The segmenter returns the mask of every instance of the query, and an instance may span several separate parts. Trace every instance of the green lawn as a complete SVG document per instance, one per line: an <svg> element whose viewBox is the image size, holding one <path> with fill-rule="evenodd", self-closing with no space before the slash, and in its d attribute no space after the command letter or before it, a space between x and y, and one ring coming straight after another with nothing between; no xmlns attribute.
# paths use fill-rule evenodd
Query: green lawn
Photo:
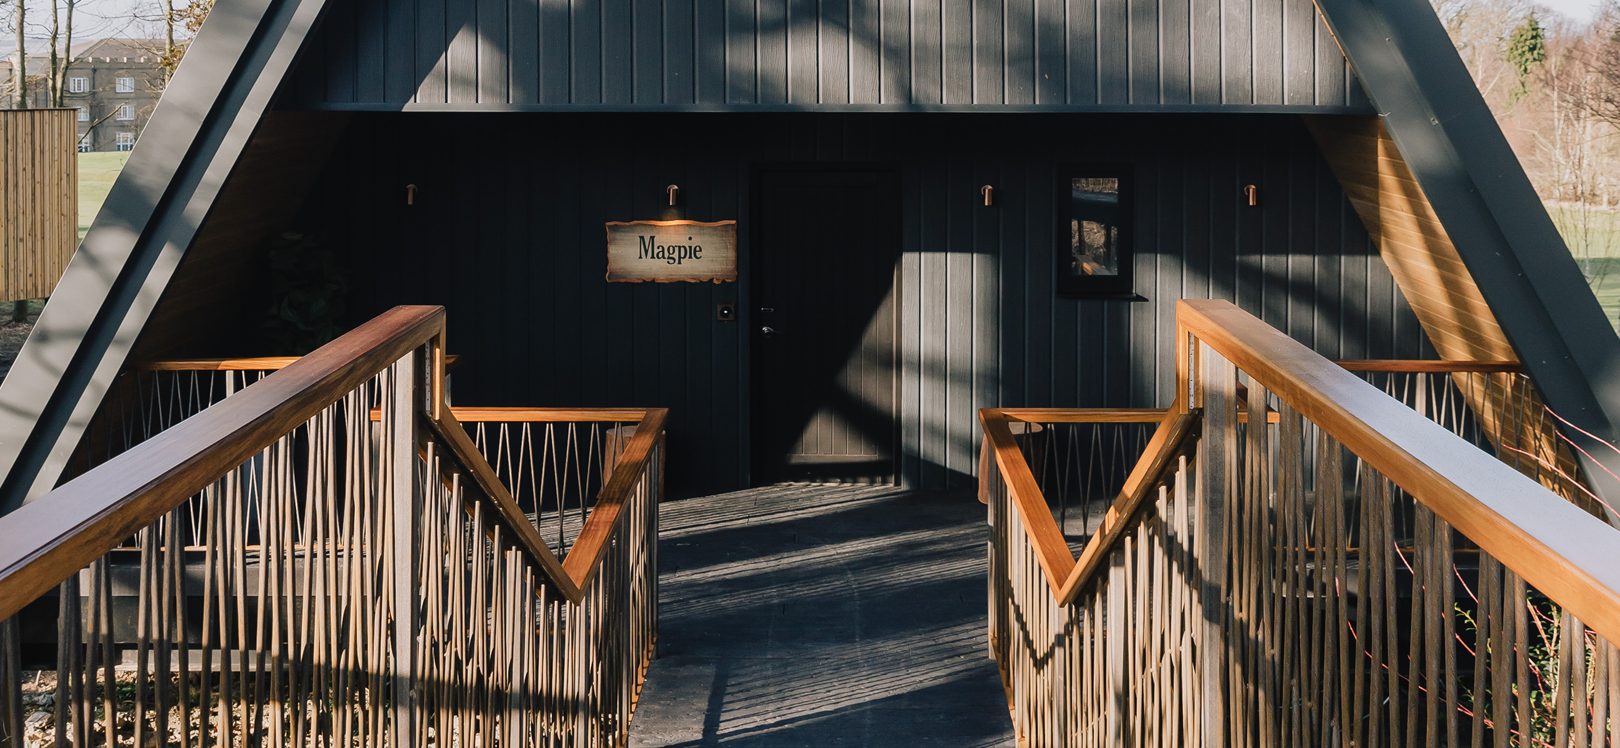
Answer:
<svg viewBox="0 0 1620 748"><path fill-rule="evenodd" d="M1577 265L1586 276L1611 325L1615 325L1620 317L1620 211L1608 210L1592 207L1580 209L1565 205L1549 204L1548 209L1576 260Z"/></svg>
<svg viewBox="0 0 1620 748"><path fill-rule="evenodd" d="M129 152L78 153L78 211L79 235L82 239L105 199L114 181L129 157Z"/></svg>

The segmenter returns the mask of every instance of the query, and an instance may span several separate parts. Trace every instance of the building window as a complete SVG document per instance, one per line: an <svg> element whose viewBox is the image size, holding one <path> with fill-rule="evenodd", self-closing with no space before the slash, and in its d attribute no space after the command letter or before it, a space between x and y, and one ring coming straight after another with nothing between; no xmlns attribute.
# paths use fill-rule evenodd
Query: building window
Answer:
<svg viewBox="0 0 1620 748"><path fill-rule="evenodd" d="M116 119L126 121L134 119L134 114L133 105L127 103L122 105L117 109Z"/></svg>
<svg viewBox="0 0 1620 748"><path fill-rule="evenodd" d="M68 83L68 93L84 93L88 91L88 79L84 77L70 77Z"/></svg>
<svg viewBox="0 0 1620 748"><path fill-rule="evenodd" d="M134 93L134 77L120 77L116 79L116 93Z"/></svg>
<svg viewBox="0 0 1620 748"><path fill-rule="evenodd" d="M88 107L84 106L77 107L77 121L82 122L88 122L90 119Z"/></svg>
<svg viewBox="0 0 1620 748"><path fill-rule="evenodd" d="M77 145L79 152L87 152L91 151L92 145L92 140L90 132L82 133L81 132Z"/></svg>
<svg viewBox="0 0 1620 748"><path fill-rule="evenodd" d="M136 138L134 132L118 132L116 143L118 151L131 151L134 146Z"/></svg>
<svg viewBox="0 0 1620 748"><path fill-rule="evenodd" d="M1060 170L1060 224L1058 228L1057 291L1063 297L1137 299L1132 284L1132 167L1127 164L1068 165Z"/></svg>

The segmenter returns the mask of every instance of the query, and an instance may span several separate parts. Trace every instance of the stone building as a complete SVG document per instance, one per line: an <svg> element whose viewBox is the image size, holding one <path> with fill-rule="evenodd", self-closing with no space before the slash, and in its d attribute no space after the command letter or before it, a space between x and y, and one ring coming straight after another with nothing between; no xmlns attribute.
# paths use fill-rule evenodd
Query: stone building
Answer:
<svg viewBox="0 0 1620 748"><path fill-rule="evenodd" d="M75 44L70 66L63 78L63 106L78 109L80 151L126 151L132 149L163 92L166 76L162 61L165 45L163 39L110 38ZM28 55L26 68L29 80L28 103L32 108L49 106L45 77L49 69L49 57L37 51ZM0 63L0 106L14 107L16 92L14 73L16 61L14 55Z"/></svg>

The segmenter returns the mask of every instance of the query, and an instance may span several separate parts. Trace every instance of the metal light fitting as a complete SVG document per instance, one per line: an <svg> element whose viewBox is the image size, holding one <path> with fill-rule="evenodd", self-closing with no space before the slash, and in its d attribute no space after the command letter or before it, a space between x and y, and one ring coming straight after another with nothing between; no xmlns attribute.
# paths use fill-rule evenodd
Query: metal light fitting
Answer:
<svg viewBox="0 0 1620 748"><path fill-rule="evenodd" d="M672 184L667 186L666 191L668 195L668 206L675 206L678 204L680 189L677 185Z"/></svg>
<svg viewBox="0 0 1620 748"><path fill-rule="evenodd" d="M981 187L980 190L983 200L983 205L989 207L994 205L994 194L995 190L993 186L986 184Z"/></svg>

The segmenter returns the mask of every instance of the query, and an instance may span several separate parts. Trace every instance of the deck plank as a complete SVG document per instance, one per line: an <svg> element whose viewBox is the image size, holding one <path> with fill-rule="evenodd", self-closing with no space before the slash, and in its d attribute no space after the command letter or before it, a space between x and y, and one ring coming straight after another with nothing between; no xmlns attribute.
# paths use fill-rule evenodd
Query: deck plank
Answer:
<svg viewBox="0 0 1620 748"><path fill-rule="evenodd" d="M985 649L985 512L971 492L915 492L879 487L779 486L665 503L662 507L660 645L631 728L631 746L815 746L1014 746L1011 725L996 670Z"/></svg>

